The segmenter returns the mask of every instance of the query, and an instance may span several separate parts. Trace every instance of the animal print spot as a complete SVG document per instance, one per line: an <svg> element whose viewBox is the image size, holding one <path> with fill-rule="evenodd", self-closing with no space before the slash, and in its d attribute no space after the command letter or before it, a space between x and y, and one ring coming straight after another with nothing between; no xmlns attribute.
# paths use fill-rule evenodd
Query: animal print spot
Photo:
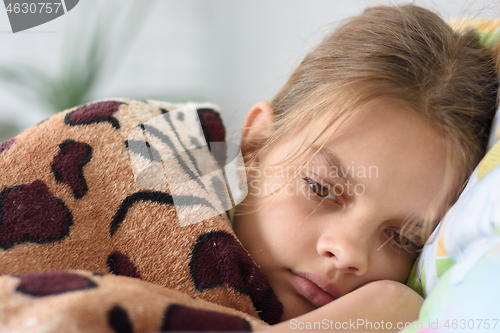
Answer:
<svg viewBox="0 0 500 333"><path fill-rule="evenodd" d="M106 102L102 102L85 105L69 113L65 117L64 122L69 125L73 126L80 125L98 123L105 122L109 122L115 129L119 129L120 125L117 119L112 116L119 110L120 106L127 103L112 101L108 101Z"/></svg>
<svg viewBox="0 0 500 333"><path fill-rule="evenodd" d="M202 148L202 144L200 143L198 139L192 136L190 136L190 141L193 146L195 146L195 149L200 149ZM181 114L180 112L179 114Z"/></svg>
<svg viewBox="0 0 500 333"><path fill-rule="evenodd" d="M196 309L177 305L171 305L165 312L162 323L161 331L245 331L249 332L251 329L249 324L244 318L240 318L235 316L207 310Z"/></svg>
<svg viewBox="0 0 500 333"><path fill-rule="evenodd" d="M94 282L87 278L71 272L39 272L37 273L29 273L18 276L21 281L17 287L15 291L34 296L46 296L87 289L98 287Z"/></svg>
<svg viewBox="0 0 500 333"><path fill-rule="evenodd" d="M136 267L133 263L127 256L122 253L117 251L112 253L107 259L106 263L110 270L110 272L116 275L120 275L132 277L137 278L141 278Z"/></svg>
<svg viewBox="0 0 500 333"><path fill-rule="evenodd" d="M225 128L223 124L222 120L219 114L213 110L208 108L201 108L197 110L198 114L205 137L207 143L212 142L225 142Z"/></svg>
<svg viewBox="0 0 500 333"><path fill-rule="evenodd" d="M216 155L218 160L226 161L226 150L225 145L216 145L214 146L217 151L212 151L213 147L211 147L210 142L225 142L225 128L223 124L222 120L219 114L213 110L208 108L202 108L197 110L204 136L210 150L215 157ZM219 165L222 167L224 165Z"/></svg>
<svg viewBox="0 0 500 333"><path fill-rule="evenodd" d="M6 188L0 192L0 248L7 249L17 243L30 242L42 244L59 241L68 235L70 226L72 225L72 216L69 210L61 200L53 196L46 184L39 180L33 181L33 183Z"/></svg>
<svg viewBox="0 0 500 333"><path fill-rule="evenodd" d="M253 261L249 255L235 238L231 235L222 231L214 231L199 236L197 242L193 247L191 259L189 265L191 277L196 288L200 291L207 289L214 288L220 285L224 284L235 289L239 292L249 296L261 319L271 324L278 323L281 317L283 307L270 287L266 278Z"/></svg>
<svg viewBox="0 0 500 333"><path fill-rule="evenodd" d="M88 190L86 182L83 173L83 167L92 159L92 147L85 143L77 142L71 140L67 140L59 145L60 149L59 153L54 158L52 165L52 170L56 180L59 182L66 184L72 189L74 198L78 199L82 198Z"/></svg>
<svg viewBox="0 0 500 333"><path fill-rule="evenodd" d="M111 328L118 333L133 333L133 327L131 322L126 311L121 306L115 305L108 313L108 323Z"/></svg>
<svg viewBox="0 0 500 333"><path fill-rule="evenodd" d="M13 137L5 141L0 143L0 154L1 154L5 151L10 148L15 141L16 139L16 137Z"/></svg>

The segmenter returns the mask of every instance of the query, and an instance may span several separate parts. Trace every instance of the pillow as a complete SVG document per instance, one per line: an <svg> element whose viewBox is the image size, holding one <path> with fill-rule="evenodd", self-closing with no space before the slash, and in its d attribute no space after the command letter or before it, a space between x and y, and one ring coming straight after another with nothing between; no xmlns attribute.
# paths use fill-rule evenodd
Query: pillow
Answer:
<svg viewBox="0 0 500 333"><path fill-rule="evenodd" d="M500 307L500 290L497 279L500 274L500 114L498 110L493 124L487 153L472 174L466 187L458 200L449 211L426 243L419 259L414 266L407 284L425 298L418 322L409 324L403 332L441 332L467 330L475 332L500 330L498 311ZM500 35L499 21L492 22L495 29L483 32L481 39L487 40ZM480 21L483 27L493 27L485 21Z"/></svg>
<svg viewBox="0 0 500 333"><path fill-rule="evenodd" d="M497 142L487 154L476 169L463 193L425 245L420 259L415 267L408 284L426 298L420 313L419 320L425 327L437 329L437 332L466 328L475 332L492 330L498 322L498 310L500 306L500 290L497 279L500 273L500 142ZM416 326L404 332L416 332L420 327ZM500 329L498 324L495 329Z"/></svg>

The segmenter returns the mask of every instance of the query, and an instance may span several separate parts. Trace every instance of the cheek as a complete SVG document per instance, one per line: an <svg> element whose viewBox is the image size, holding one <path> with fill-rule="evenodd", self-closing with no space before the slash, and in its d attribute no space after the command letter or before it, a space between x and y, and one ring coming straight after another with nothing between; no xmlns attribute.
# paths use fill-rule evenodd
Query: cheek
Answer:
<svg viewBox="0 0 500 333"><path fill-rule="evenodd" d="M263 231L263 235L267 238L267 242L272 245L284 245L296 241L299 234L301 226L300 219L301 214L300 209L294 201L294 200L283 195L279 195L276 199L269 204L270 205L261 211L261 220L265 221L265 225L260 225Z"/></svg>
<svg viewBox="0 0 500 333"><path fill-rule="evenodd" d="M395 254L389 255L385 254L383 259L380 260L384 263L378 267L378 272L377 274L381 280L392 280L397 281L402 283L406 283L407 279L412 267L415 260L414 258L407 255L401 254Z"/></svg>
<svg viewBox="0 0 500 333"><path fill-rule="evenodd" d="M268 243L275 247L277 251L281 252L284 257L310 254L311 252L316 250L316 241L318 238L318 234L321 228L317 222L311 215L311 210L303 201L299 196L282 193L271 203L269 208L265 210L267 223L264 234Z"/></svg>

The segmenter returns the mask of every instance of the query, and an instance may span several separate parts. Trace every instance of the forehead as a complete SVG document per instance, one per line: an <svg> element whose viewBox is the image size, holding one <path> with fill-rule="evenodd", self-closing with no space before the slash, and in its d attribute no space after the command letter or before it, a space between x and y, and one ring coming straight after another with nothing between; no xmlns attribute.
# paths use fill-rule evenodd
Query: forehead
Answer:
<svg viewBox="0 0 500 333"><path fill-rule="evenodd" d="M328 142L328 147L334 150L354 166L361 167L376 167L378 171L376 178L364 180L374 193L384 193L389 202L397 202L404 207L405 202L412 205L413 209L422 210L439 191L443 180L446 164L446 151L441 139L440 133L421 117L407 110L402 110L401 105L382 101L368 106L361 117L351 124L346 124L347 131L340 131L341 135Z"/></svg>
<svg viewBox="0 0 500 333"><path fill-rule="evenodd" d="M360 108L355 116L342 122L342 119L325 131L319 138L315 147L320 147L318 157L313 159L315 165L325 165L332 166L339 172L339 177L350 179L364 187L364 196L371 199L377 196L383 196L384 200L378 200L379 204L392 211L414 215L423 216L440 192L445 174L447 152L440 132L427 120L408 109L401 103L386 99L371 102ZM311 122L309 129L321 129L323 122L319 119ZM303 136L297 135L298 141Z"/></svg>

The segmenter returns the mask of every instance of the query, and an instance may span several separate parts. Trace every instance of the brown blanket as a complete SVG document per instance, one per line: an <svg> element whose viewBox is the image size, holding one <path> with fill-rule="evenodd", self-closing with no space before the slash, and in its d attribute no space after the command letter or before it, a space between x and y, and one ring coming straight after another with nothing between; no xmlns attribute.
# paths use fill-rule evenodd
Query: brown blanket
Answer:
<svg viewBox="0 0 500 333"><path fill-rule="evenodd" d="M224 141L225 132L218 112L212 104L176 105L162 102L113 99L89 104L57 114L0 145L0 275L0 332L153 332L165 330L255 330L278 322L283 308L264 276L235 236L226 214L228 199L220 197L226 188L222 174L205 170L220 170L219 159L211 160L206 155L211 146L206 143Z"/></svg>

